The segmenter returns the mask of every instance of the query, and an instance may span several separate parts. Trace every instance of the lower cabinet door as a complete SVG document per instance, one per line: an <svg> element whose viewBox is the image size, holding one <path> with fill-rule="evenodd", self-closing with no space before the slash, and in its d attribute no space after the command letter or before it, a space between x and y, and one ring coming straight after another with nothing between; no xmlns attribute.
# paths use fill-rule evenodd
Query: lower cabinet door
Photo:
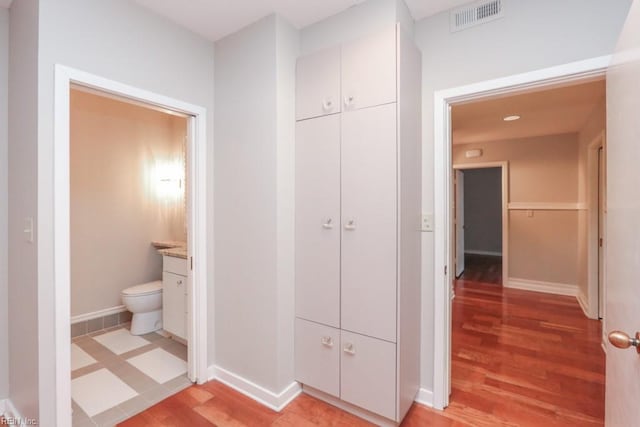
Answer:
<svg viewBox="0 0 640 427"><path fill-rule="evenodd" d="M340 331L338 329L297 318L295 322L295 376L297 381L339 398Z"/></svg>
<svg viewBox="0 0 640 427"><path fill-rule="evenodd" d="M186 300L185 293L187 277L171 273L165 271L163 274L163 306L162 310L163 316L163 329L168 332L180 338L187 339L186 328L186 323L185 306Z"/></svg>
<svg viewBox="0 0 640 427"><path fill-rule="evenodd" d="M396 415L396 345L393 343L349 332L342 330L341 335L341 385L340 389L341 399L345 401L395 421Z"/></svg>

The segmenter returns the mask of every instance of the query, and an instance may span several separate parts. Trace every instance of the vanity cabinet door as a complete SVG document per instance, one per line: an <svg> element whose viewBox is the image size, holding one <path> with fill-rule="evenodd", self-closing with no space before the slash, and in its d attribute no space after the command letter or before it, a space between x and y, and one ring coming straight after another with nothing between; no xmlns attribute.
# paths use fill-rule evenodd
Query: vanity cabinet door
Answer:
<svg viewBox="0 0 640 427"><path fill-rule="evenodd" d="M182 339L186 339L187 335L186 330L186 318L185 313L187 277L171 273L165 271L163 274L163 329L168 332Z"/></svg>

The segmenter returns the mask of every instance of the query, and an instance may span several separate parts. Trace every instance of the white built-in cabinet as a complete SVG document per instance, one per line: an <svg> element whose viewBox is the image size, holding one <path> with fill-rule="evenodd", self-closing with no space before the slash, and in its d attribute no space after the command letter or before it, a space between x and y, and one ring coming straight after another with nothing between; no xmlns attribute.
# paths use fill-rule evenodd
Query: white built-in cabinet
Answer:
<svg viewBox="0 0 640 427"><path fill-rule="evenodd" d="M163 322L163 329L175 336L187 341L187 317L188 313L187 284L187 260L181 258L163 255L163 274L162 278L163 286L163 304L162 308Z"/></svg>
<svg viewBox="0 0 640 427"><path fill-rule="evenodd" d="M295 266L296 276L295 367L296 378L306 390L320 397L338 399L356 412L360 409L398 423L407 412L417 393L419 381L420 281L420 66L420 54L398 26L369 37L299 58L297 65L296 96L296 175Z"/></svg>

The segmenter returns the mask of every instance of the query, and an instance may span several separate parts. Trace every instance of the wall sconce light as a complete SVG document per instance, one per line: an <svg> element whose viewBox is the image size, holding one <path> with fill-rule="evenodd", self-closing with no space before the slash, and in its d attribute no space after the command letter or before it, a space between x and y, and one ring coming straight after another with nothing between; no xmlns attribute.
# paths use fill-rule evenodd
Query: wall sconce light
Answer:
<svg viewBox="0 0 640 427"><path fill-rule="evenodd" d="M184 194L184 188L183 184L184 178L184 172L182 162L178 161L174 161L172 162L158 162L155 166L153 183L155 183L156 194L159 199L164 200L177 200L182 198Z"/></svg>

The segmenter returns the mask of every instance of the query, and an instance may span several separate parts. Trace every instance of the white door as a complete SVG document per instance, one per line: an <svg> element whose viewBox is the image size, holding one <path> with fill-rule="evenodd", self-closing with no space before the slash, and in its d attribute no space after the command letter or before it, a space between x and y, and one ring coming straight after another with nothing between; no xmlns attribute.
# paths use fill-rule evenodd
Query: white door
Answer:
<svg viewBox="0 0 640 427"><path fill-rule="evenodd" d="M464 252L465 254L464 235L464 172L461 170L455 170L455 182L454 186L455 196L455 206L454 210L455 216L455 242L456 246L455 251L455 265L456 269L455 274L456 278L461 276L463 274L465 267Z"/></svg>
<svg viewBox="0 0 640 427"><path fill-rule="evenodd" d="M295 191L296 195L295 236L296 253L295 258L295 273L296 287L295 298L296 316L338 328L340 324L340 153L340 115L331 115L297 122L296 127L296 174Z"/></svg>
<svg viewBox="0 0 640 427"><path fill-rule="evenodd" d="M374 35L344 45L342 51L342 93L344 110L351 110L389 103L396 101L396 75L397 71L396 58L396 26L390 26L387 30Z"/></svg>
<svg viewBox="0 0 640 427"><path fill-rule="evenodd" d="M366 335L394 342L396 338L397 224L397 191L396 104L387 105L342 113L342 211L341 328Z"/></svg>
<svg viewBox="0 0 640 427"><path fill-rule="evenodd" d="M640 73L640 1L635 1L632 5L611 65L607 73L607 194L605 275L606 273L606 311L605 326L607 333L617 329L633 336L640 329L640 287L638 283L640 276L640 165L640 122L638 116L640 109L640 86L637 81ZM608 345L606 363L606 389L605 424L612 427L625 426L637 426L640 415L640 356L633 347L624 350Z"/></svg>
<svg viewBox="0 0 640 427"><path fill-rule="evenodd" d="M340 48L336 47L318 52L299 58L297 62L296 79L296 119L298 120L336 113L341 111Z"/></svg>

